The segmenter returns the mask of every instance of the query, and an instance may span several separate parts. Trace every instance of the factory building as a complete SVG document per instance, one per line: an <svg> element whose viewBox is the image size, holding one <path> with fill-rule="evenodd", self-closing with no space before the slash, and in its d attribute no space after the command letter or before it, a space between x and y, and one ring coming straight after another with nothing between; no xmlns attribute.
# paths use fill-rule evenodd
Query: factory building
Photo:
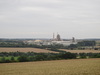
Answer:
<svg viewBox="0 0 100 75"><path fill-rule="evenodd" d="M53 32L53 39L51 43L52 44L62 44L66 46L70 45L71 44L77 44L77 43L74 37L72 37L72 39L67 41L63 41L63 38L62 40L59 34L57 34L56 39Z"/></svg>
<svg viewBox="0 0 100 75"><path fill-rule="evenodd" d="M63 41L65 40L61 39L60 34L57 33L56 38L54 33L53 32L53 38L50 40L35 40L33 41L31 40L26 43L32 44L41 45L48 45L61 44L65 46L67 46L71 44L77 44L77 42L73 36L71 40Z"/></svg>

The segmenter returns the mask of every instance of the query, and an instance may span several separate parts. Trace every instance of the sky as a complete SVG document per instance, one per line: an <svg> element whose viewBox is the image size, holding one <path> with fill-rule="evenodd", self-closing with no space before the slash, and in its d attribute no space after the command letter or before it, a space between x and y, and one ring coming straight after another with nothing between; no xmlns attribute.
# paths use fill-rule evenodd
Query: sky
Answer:
<svg viewBox="0 0 100 75"><path fill-rule="evenodd" d="M91 38L100 38L100 0L0 0L0 38L52 38L53 36L53 34L54 32L56 37L57 33L59 33L62 39L63 38L68 39L74 37L78 39Z"/></svg>

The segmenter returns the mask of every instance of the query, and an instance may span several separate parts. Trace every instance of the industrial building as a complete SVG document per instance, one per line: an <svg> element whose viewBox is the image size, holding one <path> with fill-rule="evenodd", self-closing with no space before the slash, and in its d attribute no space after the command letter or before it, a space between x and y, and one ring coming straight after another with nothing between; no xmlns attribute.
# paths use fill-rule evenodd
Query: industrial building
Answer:
<svg viewBox="0 0 100 75"><path fill-rule="evenodd" d="M25 43L31 44L42 45L48 45L61 44L65 46L67 46L71 44L77 44L77 42L73 36L71 40L66 40L66 41L62 39L61 40L60 34L57 33L56 38L54 32L53 34L53 38L49 40L30 40Z"/></svg>

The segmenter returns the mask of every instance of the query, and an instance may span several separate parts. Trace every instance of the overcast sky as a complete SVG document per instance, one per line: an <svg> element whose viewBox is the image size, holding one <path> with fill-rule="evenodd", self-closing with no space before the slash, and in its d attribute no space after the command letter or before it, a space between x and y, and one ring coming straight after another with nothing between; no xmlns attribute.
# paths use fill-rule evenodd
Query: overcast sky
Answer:
<svg viewBox="0 0 100 75"><path fill-rule="evenodd" d="M53 33L57 34L57 31L61 36L61 38L65 38L68 39L74 37L79 39L80 38L100 38L100 0L0 0L0 38L52 38Z"/></svg>

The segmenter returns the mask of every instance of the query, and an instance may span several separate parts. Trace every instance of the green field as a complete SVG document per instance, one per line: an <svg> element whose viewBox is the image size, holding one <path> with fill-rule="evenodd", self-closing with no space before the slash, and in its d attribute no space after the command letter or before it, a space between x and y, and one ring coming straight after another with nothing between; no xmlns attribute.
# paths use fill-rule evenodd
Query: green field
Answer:
<svg viewBox="0 0 100 75"><path fill-rule="evenodd" d="M100 75L100 58L95 58L97 59L79 59L63 60L49 61L45 61L31 62L15 63L6 63L0 64L0 75Z"/></svg>
<svg viewBox="0 0 100 75"><path fill-rule="evenodd" d="M8 56L7 58L6 56L3 58L11 60L11 57L13 56ZM18 57L17 55L15 58L14 56L14 60L17 61ZM0 61L2 58L3 57L0 57Z"/></svg>

